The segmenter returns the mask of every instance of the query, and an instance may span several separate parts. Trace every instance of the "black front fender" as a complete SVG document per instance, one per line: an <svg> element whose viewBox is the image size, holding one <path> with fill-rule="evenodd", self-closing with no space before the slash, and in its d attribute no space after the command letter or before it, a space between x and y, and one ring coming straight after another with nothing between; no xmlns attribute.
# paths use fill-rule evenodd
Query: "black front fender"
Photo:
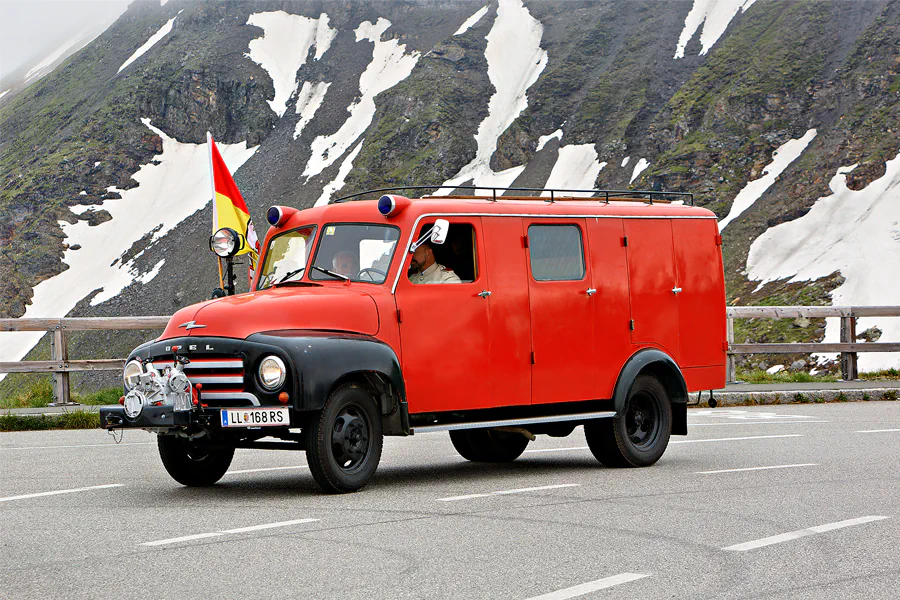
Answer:
<svg viewBox="0 0 900 600"><path fill-rule="evenodd" d="M385 343L370 336L343 332L320 332L301 330L288 330L261 333L248 336L247 341L279 347L289 356L299 377L297 393L298 397L294 405L297 410L316 410L321 408L336 383L354 373L377 373L388 380L398 395L399 402L406 402L405 387L398 358L392 348Z"/></svg>

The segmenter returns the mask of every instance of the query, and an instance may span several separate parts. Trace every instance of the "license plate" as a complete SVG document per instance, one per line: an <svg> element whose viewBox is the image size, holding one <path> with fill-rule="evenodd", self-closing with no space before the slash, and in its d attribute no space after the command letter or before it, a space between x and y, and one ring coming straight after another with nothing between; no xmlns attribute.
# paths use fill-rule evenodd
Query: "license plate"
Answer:
<svg viewBox="0 0 900 600"><path fill-rule="evenodd" d="M290 426L289 408L285 407L272 408L234 409L222 409L220 413L222 427L254 427L277 426Z"/></svg>

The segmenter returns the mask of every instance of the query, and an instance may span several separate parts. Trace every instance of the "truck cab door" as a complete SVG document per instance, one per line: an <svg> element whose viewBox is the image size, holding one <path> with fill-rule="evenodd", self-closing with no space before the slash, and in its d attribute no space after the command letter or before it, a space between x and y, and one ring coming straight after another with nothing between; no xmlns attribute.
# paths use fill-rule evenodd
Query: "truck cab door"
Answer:
<svg viewBox="0 0 900 600"><path fill-rule="evenodd" d="M490 359L489 300L482 292L490 288L484 267L483 246L479 217L461 218L446 217L450 222L450 239L435 252L439 263L449 267L454 260L451 246L455 231L466 230L473 233L469 237L474 257L472 280L465 279L460 283L414 284L407 275L411 254L405 255L395 295L398 312L402 357L402 367L410 413L418 413L485 408L490 406ZM461 260L459 264L470 265L471 253L468 260ZM422 225L427 227L430 223L424 220Z"/></svg>

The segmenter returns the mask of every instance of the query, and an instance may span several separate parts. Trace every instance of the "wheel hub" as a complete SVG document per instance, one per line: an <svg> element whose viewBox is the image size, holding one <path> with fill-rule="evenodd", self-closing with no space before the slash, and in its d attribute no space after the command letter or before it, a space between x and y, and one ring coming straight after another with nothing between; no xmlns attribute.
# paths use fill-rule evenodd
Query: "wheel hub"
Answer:
<svg viewBox="0 0 900 600"><path fill-rule="evenodd" d="M352 407L347 407L336 417L332 431L332 450L336 462L343 471L351 471L359 467L366 459L369 449L369 426L361 412Z"/></svg>

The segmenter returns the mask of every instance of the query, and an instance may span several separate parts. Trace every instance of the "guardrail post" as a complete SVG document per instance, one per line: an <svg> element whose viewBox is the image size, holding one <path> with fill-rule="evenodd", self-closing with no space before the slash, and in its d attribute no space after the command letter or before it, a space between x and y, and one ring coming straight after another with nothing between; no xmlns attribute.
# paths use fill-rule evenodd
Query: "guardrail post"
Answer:
<svg viewBox="0 0 900 600"><path fill-rule="evenodd" d="M843 380L850 381L858 379L858 355L854 352L841 352L841 371ZM856 316L841 316L841 343L854 343L856 340Z"/></svg>
<svg viewBox="0 0 900 600"><path fill-rule="evenodd" d="M727 328L726 333L726 337L728 348L726 358L726 383L736 383L736 361L735 356L732 352L732 347L734 344L734 320L732 316L728 314L726 324Z"/></svg>
<svg viewBox="0 0 900 600"><path fill-rule="evenodd" d="M68 341L64 325L61 320L52 332L53 336L51 342L51 356L54 361L65 367L68 360ZM56 406L73 404L70 399L70 394L69 375L68 371L60 371L53 374L54 380L53 388L55 401L50 404Z"/></svg>

